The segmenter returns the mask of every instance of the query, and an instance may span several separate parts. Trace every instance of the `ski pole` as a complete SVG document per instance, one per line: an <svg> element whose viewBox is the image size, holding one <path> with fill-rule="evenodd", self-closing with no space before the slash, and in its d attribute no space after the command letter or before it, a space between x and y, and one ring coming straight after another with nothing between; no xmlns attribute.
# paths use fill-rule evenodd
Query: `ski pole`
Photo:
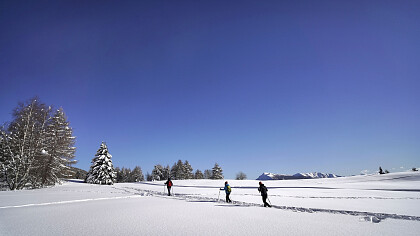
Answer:
<svg viewBox="0 0 420 236"><path fill-rule="evenodd" d="M220 188L219 190L218 198L217 202L219 202L220 194Z"/></svg>
<svg viewBox="0 0 420 236"><path fill-rule="evenodd" d="M270 203L271 206L272 204L269 198L268 197L267 195L267 199Z"/></svg>

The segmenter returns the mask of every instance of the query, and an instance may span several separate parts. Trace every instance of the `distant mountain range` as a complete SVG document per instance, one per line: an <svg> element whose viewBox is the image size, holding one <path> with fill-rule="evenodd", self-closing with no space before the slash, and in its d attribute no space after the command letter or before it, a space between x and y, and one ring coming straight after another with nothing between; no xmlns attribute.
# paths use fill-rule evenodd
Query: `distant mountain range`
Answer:
<svg viewBox="0 0 420 236"><path fill-rule="evenodd" d="M268 173L264 173L257 178L257 180L280 180L299 179L306 179L325 178L332 178L341 177L334 174L330 174L315 172L311 172L313 173L297 173L293 175L278 174Z"/></svg>

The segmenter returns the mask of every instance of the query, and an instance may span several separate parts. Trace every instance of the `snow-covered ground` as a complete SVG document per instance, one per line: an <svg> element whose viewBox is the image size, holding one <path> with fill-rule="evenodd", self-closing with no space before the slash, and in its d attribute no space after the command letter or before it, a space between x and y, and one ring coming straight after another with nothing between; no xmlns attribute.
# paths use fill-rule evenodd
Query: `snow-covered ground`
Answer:
<svg viewBox="0 0 420 236"><path fill-rule="evenodd" d="M273 208L263 208L261 198L257 190L258 180L228 180L233 189L231 194L232 204L224 203L225 194L221 190L219 202L219 188L223 186L225 180L174 180L174 196L165 196L163 182L122 183L111 186L103 186L74 182L67 182L62 185L46 189L0 192L0 235L182 235L408 235L420 235L420 172L403 172L384 175L373 175L322 179L265 181Z"/></svg>

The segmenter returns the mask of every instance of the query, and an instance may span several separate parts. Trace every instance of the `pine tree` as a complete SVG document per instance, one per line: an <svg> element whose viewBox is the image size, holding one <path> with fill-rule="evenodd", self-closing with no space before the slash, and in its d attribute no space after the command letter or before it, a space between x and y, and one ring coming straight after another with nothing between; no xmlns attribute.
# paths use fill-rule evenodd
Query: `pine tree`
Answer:
<svg viewBox="0 0 420 236"><path fill-rule="evenodd" d="M224 178L222 168L217 164L219 163L215 163L215 165L212 170L212 175L211 179L222 179Z"/></svg>
<svg viewBox="0 0 420 236"><path fill-rule="evenodd" d="M192 179L194 178L193 169L192 167L187 160L186 160L183 165L184 178L187 179Z"/></svg>
<svg viewBox="0 0 420 236"><path fill-rule="evenodd" d="M168 164L163 170L163 179L165 180L169 178L170 176L171 178L171 170Z"/></svg>
<svg viewBox="0 0 420 236"><path fill-rule="evenodd" d="M194 178L197 179L204 179L204 177L203 173L199 170L197 169L194 175Z"/></svg>
<svg viewBox="0 0 420 236"><path fill-rule="evenodd" d="M137 166L136 166L131 173L130 178L130 182L135 182L144 181L144 175L143 175L141 167Z"/></svg>
<svg viewBox="0 0 420 236"><path fill-rule="evenodd" d="M146 175L146 180L148 181L152 181L152 177L149 173L148 171Z"/></svg>
<svg viewBox="0 0 420 236"><path fill-rule="evenodd" d="M122 181L122 176L121 169L119 167L115 167L115 170L114 168L116 175L116 181L117 183L121 183Z"/></svg>
<svg viewBox="0 0 420 236"><path fill-rule="evenodd" d="M174 179L180 180L185 179L185 169L184 165L181 160L177 160L179 161L173 165L171 169L171 177Z"/></svg>
<svg viewBox="0 0 420 236"><path fill-rule="evenodd" d="M107 145L103 141L95 156L92 161L92 165L87 175L86 182L93 184L104 184L111 185L115 182L116 178L116 174L111 160L112 156L108 151Z"/></svg>
<svg viewBox="0 0 420 236"><path fill-rule="evenodd" d="M176 174L177 178L178 179L180 180L185 179L185 170L183 162L180 160L179 159L176 165L177 165L177 170Z"/></svg>
<svg viewBox="0 0 420 236"><path fill-rule="evenodd" d="M152 179L155 180L160 181L158 180L163 180L164 178L163 174L164 170L164 168L159 164L157 165L155 165L151 175L152 175Z"/></svg>
<svg viewBox="0 0 420 236"><path fill-rule="evenodd" d="M130 182L131 169L129 168L125 168L124 166L121 170L122 180L122 182Z"/></svg>
<svg viewBox="0 0 420 236"><path fill-rule="evenodd" d="M177 172L178 174L178 167L177 163L174 163L174 164L171 169L171 174L170 174L172 179L178 179Z"/></svg>

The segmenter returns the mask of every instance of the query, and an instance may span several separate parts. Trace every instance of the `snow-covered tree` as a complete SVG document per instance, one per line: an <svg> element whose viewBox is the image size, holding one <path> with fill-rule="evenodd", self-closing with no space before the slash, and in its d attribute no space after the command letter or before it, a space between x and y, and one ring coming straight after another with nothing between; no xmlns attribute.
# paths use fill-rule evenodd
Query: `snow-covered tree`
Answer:
<svg viewBox="0 0 420 236"><path fill-rule="evenodd" d="M215 163L215 164L212 170L212 175L211 179L222 179L224 178L222 168L217 164L219 163Z"/></svg>
<svg viewBox="0 0 420 236"><path fill-rule="evenodd" d="M130 178L130 182L135 182L144 181L144 175L143 175L141 167L137 166L132 170L134 171L131 171Z"/></svg>
<svg viewBox="0 0 420 236"><path fill-rule="evenodd" d="M155 165L151 175L152 175L152 179L155 180L160 181L158 180L163 180L164 178L164 167L163 169L162 165L158 164L159 165Z"/></svg>
<svg viewBox="0 0 420 236"><path fill-rule="evenodd" d="M40 102L38 98L34 98L25 103L20 103L13 112L13 122L0 128L0 171L11 190L27 187L35 188L47 185L52 185L58 182L60 178L70 171L69 166L76 162L72 161L75 150L72 130L62 108L52 115L52 108Z"/></svg>
<svg viewBox="0 0 420 236"><path fill-rule="evenodd" d="M130 182L130 178L131 172L130 168L128 168L122 167L121 169L118 167L115 168L116 176L116 182L120 183L125 182Z"/></svg>
<svg viewBox="0 0 420 236"><path fill-rule="evenodd" d="M169 178L170 176L171 178L171 170L168 164L163 170L163 179L165 180Z"/></svg>
<svg viewBox="0 0 420 236"><path fill-rule="evenodd" d="M122 181L121 169L119 167L115 167L114 169L116 174L116 181L117 183L121 183Z"/></svg>
<svg viewBox="0 0 420 236"><path fill-rule="evenodd" d="M41 186L52 185L59 182L59 178L63 175L64 171L69 169L70 164L76 163L72 160L74 157L75 149L74 144L75 137L72 136L72 130L62 108L59 108L48 122L46 130L46 145L42 152L41 158L39 161L41 173Z"/></svg>
<svg viewBox="0 0 420 236"><path fill-rule="evenodd" d="M40 169L39 160L42 159L45 152L44 148L46 145L46 126L50 116L51 108L42 103L36 98L30 100L27 104L19 103L18 107L13 112L14 120L7 126L0 127L1 150L0 170L8 186L11 190L20 189L27 187L38 187L40 179Z"/></svg>
<svg viewBox="0 0 420 236"><path fill-rule="evenodd" d="M199 170L197 169L194 175L194 178L197 179L204 179L204 177L203 173Z"/></svg>
<svg viewBox="0 0 420 236"><path fill-rule="evenodd" d="M178 160L178 162L174 164L172 168L171 169L171 177L178 180L185 179L184 166L181 160Z"/></svg>
<svg viewBox="0 0 420 236"><path fill-rule="evenodd" d="M116 180L116 174L111 160L112 156L108 151L107 145L103 141L95 156L92 161L92 164L89 171L87 175L86 182L93 184L103 184L112 185Z"/></svg>
<svg viewBox="0 0 420 236"><path fill-rule="evenodd" d="M247 178L246 174L241 171L236 175L236 180L243 180L247 179Z"/></svg>
<svg viewBox="0 0 420 236"><path fill-rule="evenodd" d="M189 162L186 160L183 165L184 179L192 179L194 178L193 169Z"/></svg>

